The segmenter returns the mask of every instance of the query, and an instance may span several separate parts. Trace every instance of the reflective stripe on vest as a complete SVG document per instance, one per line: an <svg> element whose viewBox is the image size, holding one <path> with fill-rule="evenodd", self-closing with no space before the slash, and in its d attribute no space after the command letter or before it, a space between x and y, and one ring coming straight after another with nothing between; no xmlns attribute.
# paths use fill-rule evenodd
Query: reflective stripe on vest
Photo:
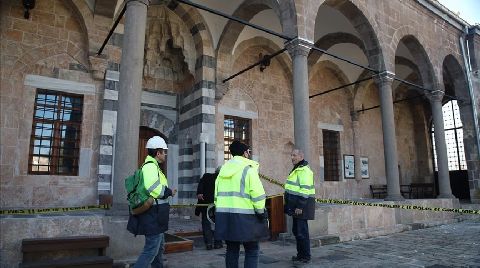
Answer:
<svg viewBox="0 0 480 268"><path fill-rule="evenodd" d="M315 194L305 194L291 190L287 189L284 191L290 194L300 196L306 198L311 197L315 197Z"/></svg>
<svg viewBox="0 0 480 268"><path fill-rule="evenodd" d="M303 166L305 167L298 168L293 171L290 174L285 184L285 192L293 195L300 196L304 198L315 197L315 188L313 178L313 174L308 166ZM312 185L305 184L301 184L300 181L308 183L311 181ZM303 177L299 178L299 175Z"/></svg>
<svg viewBox="0 0 480 268"><path fill-rule="evenodd" d="M148 192L153 198L161 198L164 196L166 188L168 187L168 181L165 176L160 169L156 161L157 160L150 156L146 156L145 163L151 162L153 164L149 165L144 165L142 168L144 183L145 188Z"/></svg>
<svg viewBox="0 0 480 268"><path fill-rule="evenodd" d="M301 185L298 181L299 181L297 176L297 181L292 181L287 180L286 184L290 184L291 185L300 187L300 188L308 190L316 188L312 185Z"/></svg>
<svg viewBox="0 0 480 268"><path fill-rule="evenodd" d="M241 203L246 202L244 205L251 204L246 206L253 206L252 208L224 207L217 205L216 212L234 213L241 214L247 214L264 213L265 209L264 208L260 209L256 209L252 203L264 201L266 197L265 193L257 197L253 197L248 193L246 193L246 179L248 171L251 167L247 165L243 169L240 181L240 189L237 191L217 191L215 198L221 197L226 198L231 197L236 197L244 199ZM223 199L223 203L224 202L230 203L224 199ZM234 200L228 200L231 202Z"/></svg>
<svg viewBox="0 0 480 268"><path fill-rule="evenodd" d="M260 214L264 213L265 209L252 209L234 208L229 208L221 207L215 209L215 212L232 213L245 214Z"/></svg>
<svg viewBox="0 0 480 268"><path fill-rule="evenodd" d="M246 198L252 200L253 202L257 202L262 200L266 198L266 195L262 195L254 198L250 196L251 195L245 193L245 182L247 173L250 167L251 166L246 166L243 170L241 179L240 184L240 191L238 192L234 191L222 192L217 192L217 196L230 197L235 197Z"/></svg>

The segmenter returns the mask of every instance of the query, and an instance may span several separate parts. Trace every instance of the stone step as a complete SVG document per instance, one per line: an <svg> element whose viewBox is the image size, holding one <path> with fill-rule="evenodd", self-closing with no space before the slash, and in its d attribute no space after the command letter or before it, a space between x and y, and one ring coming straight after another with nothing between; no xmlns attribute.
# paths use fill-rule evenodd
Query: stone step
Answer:
<svg viewBox="0 0 480 268"><path fill-rule="evenodd" d="M323 236L319 236L310 238L310 243L311 247L319 247L321 246L333 244L340 243L340 239L339 236L331 235L327 235ZM283 242L284 244L289 243L295 244L296 242L295 237L292 235L288 233L280 233L278 239L278 240Z"/></svg>
<svg viewBox="0 0 480 268"><path fill-rule="evenodd" d="M315 237L310 239L310 243L312 247L319 247L321 246L333 244L340 243L340 239L339 236L327 235L329 236L325 236Z"/></svg>

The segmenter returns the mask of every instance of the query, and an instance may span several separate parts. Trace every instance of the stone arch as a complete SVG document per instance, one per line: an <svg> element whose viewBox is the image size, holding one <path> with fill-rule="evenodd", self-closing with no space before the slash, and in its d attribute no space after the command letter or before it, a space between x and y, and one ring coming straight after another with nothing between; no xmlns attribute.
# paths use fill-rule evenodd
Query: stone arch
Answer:
<svg viewBox="0 0 480 268"><path fill-rule="evenodd" d="M450 95L454 95L460 99L468 100L470 98L468 90L468 83L466 79L466 75L464 69L457 59L453 55L449 54L444 58L442 66L443 67L442 74L443 82L450 82L452 87L451 91L446 85L445 87L446 93Z"/></svg>
<svg viewBox="0 0 480 268"><path fill-rule="evenodd" d="M478 198L479 187L473 183L480 172L479 158L477 146L478 146L477 139L479 138L476 132L472 107L465 70L454 55L450 54L444 58L442 66L442 76L446 94L453 95L459 99L458 103L461 121L463 128L463 138L465 158L467 163L468 175L468 179L470 183L470 199ZM449 101L445 97L444 102Z"/></svg>
<svg viewBox="0 0 480 268"><path fill-rule="evenodd" d="M325 1L311 1L312 3L308 10L316 10L315 16L322 5L326 5L335 9L342 13L347 18L358 33L363 44L370 67L379 70L379 71L387 69L388 65L385 61L380 43L379 36L376 29L380 29L376 23L375 17L369 12L366 6L349 1L343 0L327 0ZM315 26L314 24L306 27L310 27L306 31L308 40L314 40ZM316 17L313 17L308 19L315 21Z"/></svg>
<svg viewBox="0 0 480 268"><path fill-rule="evenodd" d="M229 21L226 25L219 39L217 51L217 83L227 77L229 72L231 69L234 62L230 59L233 52L234 54L233 48L245 26L245 25L233 21ZM290 12L291 5L288 4L289 0L281 4L275 0L246 0L235 10L232 16L248 21L252 19L257 14L268 9L272 9L276 14L279 19L283 29L285 29L287 22L283 20L288 20L290 25L292 23L291 19L287 16ZM292 31L291 26L288 26L290 30L288 31Z"/></svg>
<svg viewBox="0 0 480 268"><path fill-rule="evenodd" d="M298 36L298 27L296 11L296 2L298 2L299 1L289 0L278 0L280 8L280 16L283 29L283 33L288 36L293 37Z"/></svg>
<svg viewBox="0 0 480 268"><path fill-rule="evenodd" d="M418 68L422 83L424 88L438 89L439 83L435 75L433 66L430 59L433 59L428 55L434 55L427 52L431 50L426 44L428 44L423 37L423 34L409 26L403 26L396 31L393 35L392 40L389 47L394 48L394 51L392 51L391 55L396 55L400 42L403 42L412 55L417 61L416 64Z"/></svg>
<svg viewBox="0 0 480 268"><path fill-rule="evenodd" d="M395 64L401 65L405 66L409 68L414 72L418 74L420 72L417 65L414 62L407 58L400 56L396 56L395 59Z"/></svg>
<svg viewBox="0 0 480 268"><path fill-rule="evenodd" d="M244 52L254 47L260 48L270 53L274 53L280 49L276 43L264 37L257 36L250 39L242 41L237 47L234 54L231 58L232 63L232 67L238 59L244 55ZM291 62L290 57L285 53L283 53L270 60L280 62L281 68L285 75L290 84L292 81L292 75ZM217 88L219 94L217 95L221 96L225 95L230 89L230 84L227 83L227 87Z"/></svg>
<svg viewBox="0 0 480 268"><path fill-rule="evenodd" d="M230 106L229 107L240 110L244 110L249 112L258 113L258 103L253 96L250 95L244 88L240 87L233 90L235 91L230 91L225 94L227 97L227 94L232 95L234 95L233 99L235 99L234 105ZM219 101L218 105L224 105L223 101L227 98L223 98ZM246 104L244 109L241 104L242 102Z"/></svg>
<svg viewBox="0 0 480 268"><path fill-rule="evenodd" d="M354 101L354 109L357 110L361 109L361 104L363 100L366 90L362 90L362 88L367 88L371 86L374 82L373 78L369 80L361 83L356 84L353 89ZM418 76L419 73L418 66L413 62L411 60L401 56L395 56L395 64L402 65L412 69L413 75L411 74L407 77L406 81L417 81L419 77ZM372 76L371 72L365 69L359 76L357 80L365 79L366 78ZM396 88L393 89L393 92L397 91L397 89L403 84L399 84Z"/></svg>
<svg viewBox="0 0 480 268"><path fill-rule="evenodd" d="M147 127L156 130L165 135L168 139L169 143L175 143L175 135L176 137L175 128L175 122L163 115L157 111L145 109L141 109L140 122L140 126Z"/></svg>
<svg viewBox="0 0 480 268"><path fill-rule="evenodd" d="M22 51L23 53L19 55L10 72L11 76L21 79L25 72L31 71L35 64L39 61L63 54L70 58L74 61L83 65L84 69L90 71L90 63L88 59L88 33L89 27L87 27L83 16L77 7L76 4L82 7L82 10L89 10L86 4L82 5L81 1L71 0L73 1L59 1L54 3L57 4L65 5L65 9L69 8L68 10L78 25L80 30L79 35L70 35L68 40L57 38L52 38L54 42L30 49ZM78 33L73 31L71 32Z"/></svg>
<svg viewBox="0 0 480 268"><path fill-rule="evenodd" d="M396 87L392 86L393 96L393 100L395 101L402 98L409 98L414 97L419 95L423 95L422 91L420 91L406 84L402 83L398 83ZM420 81L420 77L418 73L412 72L404 79L407 81L418 84Z"/></svg>
<svg viewBox="0 0 480 268"><path fill-rule="evenodd" d="M197 59L195 65L196 73L201 75L195 75L195 82L197 83L203 80L214 81L214 75L208 75L207 72L199 72L199 70L205 67L214 68L214 64L210 63L215 61L214 59L215 55L213 45L213 39L209 28L203 17L196 8L185 5L179 4L175 2L171 2L167 7L182 19L189 29L194 39Z"/></svg>
<svg viewBox="0 0 480 268"><path fill-rule="evenodd" d="M398 151L398 161L401 177L400 176L401 184L406 184L418 182L423 182L431 173L431 169L429 165L430 160L429 155L430 151L429 142L429 133L428 124L426 124L426 118L425 107L429 107L429 103L418 91L406 84L400 83L393 90L394 112L394 116L396 128L396 136ZM419 73L412 72L404 79L418 84ZM404 99L405 101L397 102Z"/></svg>
<svg viewBox="0 0 480 268"><path fill-rule="evenodd" d="M171 10L181 18L189 28L192 35L196 43L196 49L198 55L203 55L214 56L213 41L211 33L203 17L196 8L184 5L178 4L176 5L170 5L167 7Z"/></svg>
<svg viewBox="0 0 480 268"><path fill-rule="evenodd" d="M355 111L362 109L362 103L367 93L368 89L372 86L376 86L373 78L368 80L360 83L357 83L354 87L353 92L354 98L353 103L354 101L353 107ZM366 78L372 76L371 72L367 70L364 70L360 75L357 80L365 79Z"/></svg>
<svg viewBox="0 0 480 268"><path fill-rule="evenodd" d="M325 61L323 61L319 62L313 66L314 67L309 70L309 77L311 77L316 73L323 69L327 69L328 70L336 77L340 84L346 84L350 83L348 78L344 72L342 71L340 67L333 62L328 60ZM350 107L353 108L353 90L352 86L348 87L340 90L344 92L344 93L347 97L348 101ZM322 93L320 92L316 92L314 93L310 93L310 96L311 95L318 93ZM330 89L325 89L328 90Z"/></svg>
<svg viewBox="0 0 480 268"><path fill-rule="evenodd" d="M280 49L277 44L270 40L264 37L257 36L250 39L242 41L237 47L232 58L234 63L239 57L241 57L244 52L253 46L258 46L264 49L270 53L274 53ZM290 81L292 76L291 60L286 52L279 55L271 60L276 60L281 61L282 69L289 78Z"/></svg>
<svg viewBox="0 0 480 268"><path fill-rule="evenodd" d="M324 36L315 42L315 46L324 50L327 50L336 44L345 43L356 45L359 48L366 54L365 48L363 42L356 36L352 34L348 33L340 32L330 33ZM309 54L308 59L308 65L311 66L317 62L319 58L324 54L320 52L311 50Z"/></svg>
<svg viewBox="0 0 480 268"><path fill-rule="evenodd" d="M89 52L98 52L96 51L90 51L90 49L95 49L95 46L90 46L90 39L94 34L95 25L93 18L94 14L93 13L88 6L85 1L79 0L67 0L63 2L70 8L70 9L77 19L79 23L81 28L83 29L86 34L87 48ZM98 49L100 47L100 43L99 45Z"/></svg>

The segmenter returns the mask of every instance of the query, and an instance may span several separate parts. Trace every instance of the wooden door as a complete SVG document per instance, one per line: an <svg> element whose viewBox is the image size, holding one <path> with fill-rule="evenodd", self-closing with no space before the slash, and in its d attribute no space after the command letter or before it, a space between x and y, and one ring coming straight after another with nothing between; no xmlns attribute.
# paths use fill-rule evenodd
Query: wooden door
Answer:
<svg viewBox="0 0 480 268"><path fill-rule="evenodd" d="M165 139L168 145L168 142L165 136L160 132L154 129L153 129L146 127L142 126L141 125L139 134L138 153L138 165L139 167L144 163L145 159L148 154L146 147L146 144L149 139L154 136L160 136ZM163 173L167 176L167 164L165 159L165 162L160 165L160 169L161 168Z"/></svg>

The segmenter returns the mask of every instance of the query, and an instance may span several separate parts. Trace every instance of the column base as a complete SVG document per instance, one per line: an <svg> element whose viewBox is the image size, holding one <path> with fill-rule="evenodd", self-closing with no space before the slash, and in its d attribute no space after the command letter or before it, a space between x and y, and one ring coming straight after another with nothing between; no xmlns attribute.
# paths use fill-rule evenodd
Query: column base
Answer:
<svg viewBox="0 0 480 268"><path fill-rule="evenodd" d="M440 194L436 197L438 198L451 199L457 198L452 194Z"/></svg>
<svg viewBox="0 0 480 268"><path fill-rule="evenodd" d="M383 200L388 201L401 201L405 200L403 196L399 194L398 195L394 194L396 195L389 195Z"/></svg>

